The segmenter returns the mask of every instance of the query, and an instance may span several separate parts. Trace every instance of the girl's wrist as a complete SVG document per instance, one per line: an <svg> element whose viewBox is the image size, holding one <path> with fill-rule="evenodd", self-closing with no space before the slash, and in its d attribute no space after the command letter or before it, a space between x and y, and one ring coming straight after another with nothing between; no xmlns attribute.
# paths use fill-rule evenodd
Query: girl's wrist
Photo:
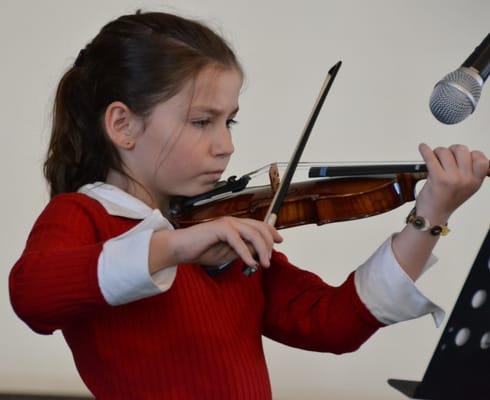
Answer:
<svg viewBox="0 0 490 400"><path fill-rule="evenodd" d="M415 203L417 204L415 206L417 215L425 218L430 221L431 225L443 225L447 223L452 213L445 210L432 207L424 207L423 205Z"/></svg>
<svg viewBox="0 0 490 400"><path fill-rule="evenodd" d="M423 231L429 232L433 236L446 236L450 231L448 224L449 214L437 213L428 213L420 212L415 206L406 217L405 222L414 229L425 232Z"/></svg>
<svg viewBox="0 0 490 400"><path fill-rule="evenodd" d="M450 216L451 215L439 213L431 213L422 211L418 209L416 209L416 215L424 218L428 221L429 225L443 225L447 224Z"/></svg>
<svg viewBox="0 0 490 400"><path fill-rule="evenodd" d="M150 240L149 258L148 262L150 275L165 268L173 266L178 264L178 260L176 258L172 243L172 231L164 230L154 232Z"/></svg>

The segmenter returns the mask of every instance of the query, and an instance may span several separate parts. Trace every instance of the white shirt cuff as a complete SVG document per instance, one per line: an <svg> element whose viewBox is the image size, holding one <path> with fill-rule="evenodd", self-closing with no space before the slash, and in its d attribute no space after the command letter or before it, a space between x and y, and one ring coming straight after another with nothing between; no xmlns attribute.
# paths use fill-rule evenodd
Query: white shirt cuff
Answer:
<svg viewBox="0 0 490 400"><path fill-rule="evenodd" d="M426 314L431 313L436 325L440 326L445 316L445 312L421 293L412 280L398 263L392 250L392 236L385 241L367 261L355 271L355 285L359 296L371 313L382 323L389 324L416 318ZM432 254L423 269L424 272L438 260Z"/></svg>
<svg viewBox="0 0 490 400"><path fill-rule="evenodd" d="M98 276L99 286L106 301L113 306L124 304L161 293L170 288L176 276L177 266L167 267L151 275L149 271L149 253L150 241L154 231L162 229L173 229L172 225L162 216L159 210L155 210L150 215L134 227L126 232L105 242L98 260Z"/></svg>

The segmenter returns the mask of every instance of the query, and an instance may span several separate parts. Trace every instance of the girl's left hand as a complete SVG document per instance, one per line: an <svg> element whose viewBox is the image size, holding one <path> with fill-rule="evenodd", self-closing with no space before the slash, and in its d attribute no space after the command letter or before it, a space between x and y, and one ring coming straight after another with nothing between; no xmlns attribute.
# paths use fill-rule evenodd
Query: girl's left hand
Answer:
<svg viewBox="0 0 490 400"><path fill-rule="evenodd" d="M440 147L433 150L427 145L423 143L419 145L419 150L427 166L428 172L427 180L417 197L416 202L417 214L427 218L433 224L444 224L455 210L478 190L487 174L489 163L488 159L481 151L469 151L465 145L453 145L448 148Z"/></svg>

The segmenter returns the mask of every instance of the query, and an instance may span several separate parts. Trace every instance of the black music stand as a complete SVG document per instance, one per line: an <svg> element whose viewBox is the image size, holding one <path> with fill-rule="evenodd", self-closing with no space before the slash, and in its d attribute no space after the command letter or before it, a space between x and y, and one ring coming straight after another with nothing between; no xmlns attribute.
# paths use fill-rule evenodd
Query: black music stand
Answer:
<svg viewBox="0 0 490 400"><path fill-rule="evenodd" d="M451 314L448 322L425 373L422 382L393 379L387 380L390 385L411 398L425 400L490 400L490 230L489 230L472 267Z"/></svg>

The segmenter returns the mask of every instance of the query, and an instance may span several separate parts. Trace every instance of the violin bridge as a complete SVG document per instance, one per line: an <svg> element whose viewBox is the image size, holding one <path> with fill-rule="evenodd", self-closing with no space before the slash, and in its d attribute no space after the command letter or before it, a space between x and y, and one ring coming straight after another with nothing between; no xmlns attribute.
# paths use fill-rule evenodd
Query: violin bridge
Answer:
<svg viewBox="0 0 490 400"><path fill-rule="evenodd" d="M270 165L269 172L269 176L272 192L274 194L276 193L279 187L280 183L280 178L277 163L273 163Z"/></svg>

